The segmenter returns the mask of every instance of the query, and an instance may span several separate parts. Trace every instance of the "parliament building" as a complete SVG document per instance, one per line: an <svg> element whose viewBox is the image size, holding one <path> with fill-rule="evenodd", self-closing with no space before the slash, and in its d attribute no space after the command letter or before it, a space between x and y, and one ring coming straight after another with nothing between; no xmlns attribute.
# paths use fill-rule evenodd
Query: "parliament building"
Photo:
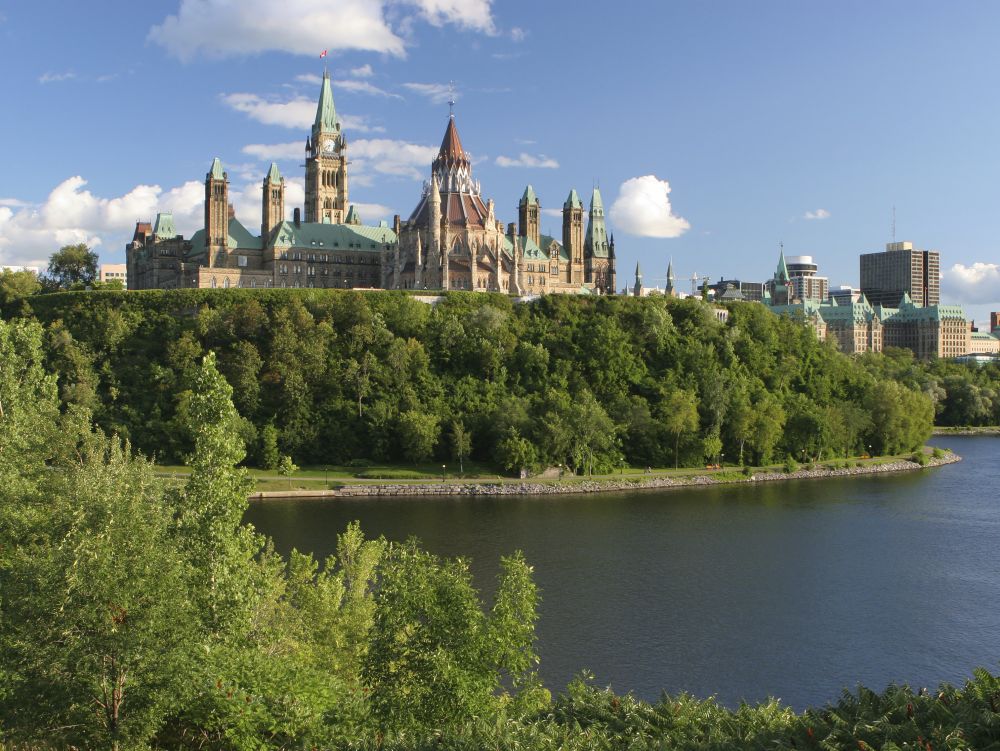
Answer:
<svg viewBox="0 0 1000 751"><path fill-rule="evenodd" d="M443 141L416 206L408 219L365 226L348 197L348 144L335 109L329 75L324 73L315 120L305 144L305 206L286 220L285 181L273 162L262 183L260 235L256 235L237 220L229 200L229 179L219 159L214 159L205 178L204 226L187 239L177 233L171 213L159 213L153 222L137 222L132 241L125 247L129 289L214 288L361 288L494 291L522 295L552 293L613 294L616 282L614 237L607 232L600 192L595 187L587 212L576 190L571 190L562 208L562 238L539 234L541 204L530 184L519 201L518 222L505 225L496 215L493 199L483 200L479 182L473 179L471 159L462 147L453 113L449 118Z"/></svg>

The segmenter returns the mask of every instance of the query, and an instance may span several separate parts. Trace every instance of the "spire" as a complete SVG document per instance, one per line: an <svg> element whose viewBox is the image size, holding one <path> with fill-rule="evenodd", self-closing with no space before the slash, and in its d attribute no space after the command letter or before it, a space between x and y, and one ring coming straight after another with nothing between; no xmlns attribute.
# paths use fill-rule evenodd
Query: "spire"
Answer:
<svg viewBox="0 0 1000 751"><path fill-rule="evenodd" d="M528 184L521 198L520 205L533 204L538 204L539 202L532 185Z"/></svg>
<svg viewBox="0 0 1000 751"><path fill-rule="evenodd" d="M582 209L582 202L576 190L572 189L569 194L569 195L564 204L564 208L578 208Z"/></svg>
<svg viewBox="0 0 1000 751"><path fill-rule="evenodd" d="M272 162L269 170L267 176L267 180L273 183L281 182L281 176L277 164L274 162Z"/></svg>
<svg viewBox="0 0 1000 751"><path fill-rule="evenodd" d="M668 263L667 276L667 281L668 285L671 289L673 288L675 279L674 274L672 267L672 257Z"/></svg>
<svg viewBox="0 0 1000 751"><path fill-rule="evenodd" d="M328 72L325 69L314 124L314 130L339 130L339 123L336 112Z"/></svg>
<svg viewBox="0 0 1000 751"><path fill-rule="evenodd" d="M209 172L207 176L213 179L224 179L224 174L221 161L218 157L214 158Z"/></svg>
<svg viewBox="0 0 1000 751"><path fill-rule="evenodd" d="M591 200L590 207L591 211L598 210L603 211L603 205L602 198L598 187L594 187Z"/></svg>
<svg viewBox="0 0 1000 751"><path fill-rule="evenodd" d="M783 252L783 242L780 245L780 251L778 264L775 275L775 279L783 283L787 282L789 279L789 275Z"/></svg>
<svg viewBox="0 0 1000 751"><path fill-rule="evenodd" d="M635 273L636 282L641 284L642 278L642 274L639 262L637 261Z"/></svg>
<svg viewBox="0 0 1000 751"><path fill-rule="evenodd" d="M438 162L448 163L463 162L468 164L469 160L462 146L455 124L454 115L449 117L448 125L437 158Z"/></svg>
<svg viewBox="0 0 1000 751"><path fill-rule="evenodd" d="M355 205L351 203L345 222L346 224L355 225L361 225L362 223L360 215Z"/></svg>

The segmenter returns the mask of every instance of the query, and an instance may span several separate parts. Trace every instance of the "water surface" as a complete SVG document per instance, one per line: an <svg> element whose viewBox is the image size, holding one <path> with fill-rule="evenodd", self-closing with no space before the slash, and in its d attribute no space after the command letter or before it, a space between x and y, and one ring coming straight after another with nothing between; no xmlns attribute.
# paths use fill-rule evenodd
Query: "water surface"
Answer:
<svg viewBox="0 0 1000 751"><path fill-rule="evenodd" d="M326 557L348 521L359 519L368 535L400 540L415 534L435 554L469 557L478 585L491 594L499 557L520 548L533 566L543 597L538 631L542 678L558 691L582 668L591 669L600 684L655 700L662 690L716 696L728 705L775 696L798 708L835 699L842 688L861 683L879 690L892 680L922 687L965 680L976 665L1000 670L1000 437L944 437L935 440L965 457L960 464L898 475L794 481L756 486L710 487L609 495L256 502L247 514L250 521L274 538L279 551L294 548Z"/></svg>

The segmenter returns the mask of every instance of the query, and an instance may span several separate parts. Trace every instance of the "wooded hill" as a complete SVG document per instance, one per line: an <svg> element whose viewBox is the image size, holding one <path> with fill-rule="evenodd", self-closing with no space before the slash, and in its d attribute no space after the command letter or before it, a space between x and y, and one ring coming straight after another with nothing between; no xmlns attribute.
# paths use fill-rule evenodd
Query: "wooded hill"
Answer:
<svg viewBox="0 0 1000 751"><path fill-rule="evenodd" d="M817 340L812 330L751 303L732 304L727 323L719 323L710 307L695 299L551 296L520 304L501 294L449 293L433 307L407 293L322 290L179 290L138 292L96 291L35 295L6 305L5 318L34 317L44 325L46 366L57 373L60 399L89 408L99 426L161 462L178 462L193 448L182 429L199 363L206 352L215 351L221 372L232 386L252 464L272 467L282 453L305 465L422 461L467 456L507 469L563 464L576 470L610 471L625 461L634 466L698 465L719 460L759 464L788 457L807 460L913 450L929 437L935 413L935 395L919 365L880 357L852 360Z"/></svg>

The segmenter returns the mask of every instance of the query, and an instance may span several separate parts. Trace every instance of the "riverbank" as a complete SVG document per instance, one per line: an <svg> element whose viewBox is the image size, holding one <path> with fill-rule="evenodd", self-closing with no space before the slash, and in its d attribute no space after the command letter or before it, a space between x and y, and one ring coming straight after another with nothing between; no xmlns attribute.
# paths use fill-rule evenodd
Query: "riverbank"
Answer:
<svg viewBox="0 0 1000 751"><path fill-rule="evenodd" d="M927 456L925 466L903 458L892 462L863 464L859 466L835 468L825 465L788 472L760 471L748 476L733 470L712 470L707 473L680 477L612 477L597 479L578 478L552 481L514 480L492 482L455 480L448 481L372 484L348 484L325 490L262 491L250 495L250 500L263 500L275 498L322 499L369 497L434 496L482 496L604 493L714 485L774 482L788 480L829 478L912 471L960 462L962 458L952 452L940 457Z"/></svg>
<svg viewBox="0 0 1000 751"><path fill-rule="evenodd" d="M935 427L932 434L936 436L953 436L957 435L966 436L1000 436L1000 426L985 426L983 427Z"/></svg>

